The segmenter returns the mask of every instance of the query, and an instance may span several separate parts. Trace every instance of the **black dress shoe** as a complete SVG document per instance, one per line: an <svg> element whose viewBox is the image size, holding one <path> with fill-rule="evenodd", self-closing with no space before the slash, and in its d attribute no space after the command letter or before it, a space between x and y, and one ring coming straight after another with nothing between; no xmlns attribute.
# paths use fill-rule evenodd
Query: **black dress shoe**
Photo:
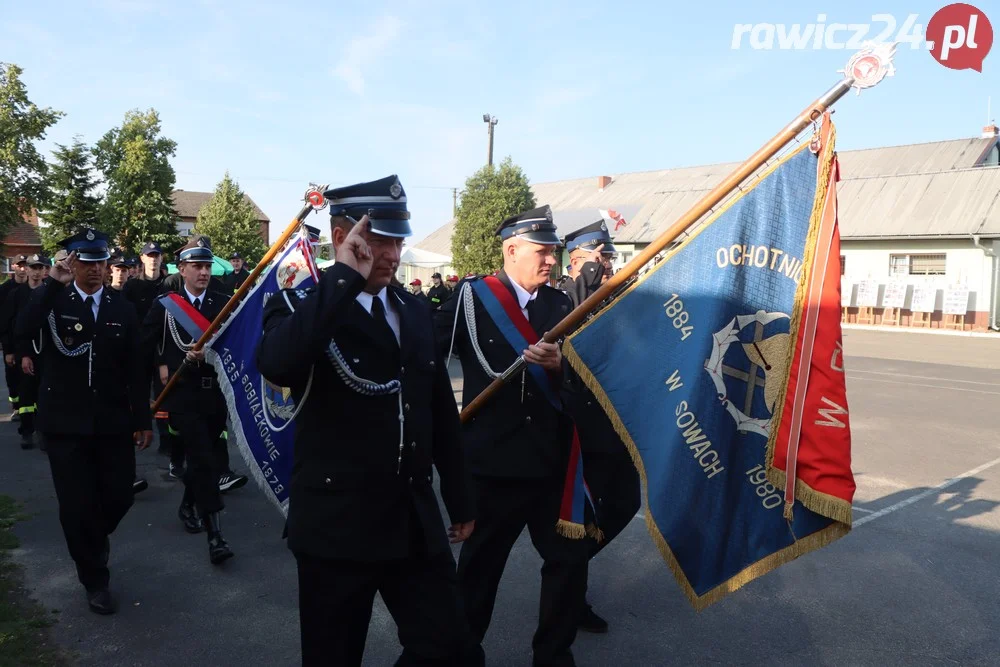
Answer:
<svg viewBox="0 0 1000 667"><path fill-rule="evenodd" d="M203 519L208 533L208 542L210 559L211 563L217 565L234 556L234 554L223 537L221 531L221 512L214 512L206 515Z"/></svg>
<svg viewBox="0 0 1000 667"><path fill-rule="evenodd" d="M21 434L21 441L20 445L21 449L26 450L32 449L34 446L34 441L33 434Z"/></svg>
<svg viewBox="0 0 1000 667"><path fill-rule="evenodd" d="M106 588L93 591L87 591L88 603L90 610L98 614L107 615L115 613L115 608L113 599L109 591Z"/></svg>
<svg viewBox="0 0 1000 667"><path fill-rule="evenodd" d="M148 488L148 482L143 478L135 478L133 485L133 493L136 494L145 490Z"/></svg>
<svg viewBox="0 0 1000 667"><path fill-rule="evenodd" d="M189 533L194 534L204 531L204 523L198 515L193 504L188 504L182 503L178 510L178 515L184 525L185 530Z"/></svg>
<svg viewBox="0 0 1000 667"><path fill-rule="evenodd" d="M578 625L578 629L588 632L601 634L608 632L608 623L593 611L592 607L588 604L585 608Z"/></svg>

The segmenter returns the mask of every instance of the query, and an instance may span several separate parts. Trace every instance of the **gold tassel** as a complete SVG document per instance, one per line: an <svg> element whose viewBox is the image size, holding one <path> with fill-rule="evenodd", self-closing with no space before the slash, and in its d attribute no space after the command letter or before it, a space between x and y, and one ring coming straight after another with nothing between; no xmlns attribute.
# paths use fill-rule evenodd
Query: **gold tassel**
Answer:
<svg viewBox="0 0 1000 667"><path fill-rule="evenodd" d="M787 521L793 521L794 517L793 512L794 503L786 502L784 507L783 516Z"/></svg>
<svg viewBox="0 0 1000 667"><path fill-rule="evenodd" d="M560 519L557 522L556 529L557 533L569 539L582 539L586 537L587 533L585 528L583 525Z"/></svg>
<svg viewBox="0 0 1000 667"><path fill-rule="evenodd" d="M603 531L598 527L594 524L587 524L586 529L586 533L588 537L590 537L600 544L600 543L604 542L605 537Z"/></svg>

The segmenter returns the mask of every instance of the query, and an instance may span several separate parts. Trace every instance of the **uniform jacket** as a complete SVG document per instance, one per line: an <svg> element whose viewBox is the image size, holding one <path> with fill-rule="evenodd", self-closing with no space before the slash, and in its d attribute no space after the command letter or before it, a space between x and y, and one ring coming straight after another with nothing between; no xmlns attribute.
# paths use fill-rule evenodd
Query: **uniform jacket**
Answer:
<svg viewBox="0 0 1000 667"><path fill-rule="evenodd" d="M427 295L428 300L432 309L435 309L441 306L447 300L450 295L450 290L443 284L436 286L432 285L429 289Z"/></svg>
<svg viewBox="0 0 1000 667"><path fill-rule="evenodd" d="M161 405L162 410L173 413L217 414L226 411L226 404L220 389L214 367L207 360L195 365L187 367ZM178 347L168 324L167 311L157 298L153 303L142 326L143 348L153 350L153 373L158 376L158 367L163 364L167 365L171 376L181 367L187 352ZM206 290L202 295L201 314L211 323L229 300L226 295ZM195 340L180 325L175 323L175 329L181 342L190 345ZM191 303L183 287L179 293L186 300Z"/></svg>
<svg viewBox="0 0 1000 667"><path fill-rule="evenodd" d="M148 280L143 277L138 277L127 281L122 291L127 300L133 304L140 323L143 322L153 303L163 289L164 278L160 277L154 280Z"/></svg>
<svg viewBox="0 0 1000 667"><path fill-rule="evenodd" d="M480 476L515 478L535 478L565 475L572 426L567 418L553 407L537 387L531 374L525 372L523 393L521 377L509 382L474 416L463 427L463 436L473 473ZM461 359L463 375L463 405L467 405L491 383L492 379L483 369L472 346L471 336L464 313L466 296L459 296L466 280L456 289L456 295L434 313L440 343L447 354L461 299L454 339L454 350ZM499 374L515 362L522 352L511 347L493 322L482 304L472 295L475 305L477 337L483 355L493 371ZM538 289L531 325L540 336L555 326L571 309L570 299L559 290L544 285ZM502 270L497 277L517 299L510 280Z"/></svg>
<svg viewBox="0 0 1000 667"><path fill-rule="evenodd" d="M467 471L459 437L458 413L449 376L436 348L429 309L404 290L390 286L387 293L400 317L401 346L385 327L376 327L374 319L356 299L367 283L358 272L339 262L326 270L315 287L304 292L285 290L269 297L264 314L264 333L257 351L258 369L272 384L291 389L296 402L301 402L311 376L311 386L295 422L295 444L287 527L289 549L317 557L379 562L409 555L412 538L418 534L431 554L449 549L446 531L432 484L432 464L439 471L441 495L453 524L473 519ZM376 383L401 382L401 394L365 395L349 387L328 355L332 338L354 375Z"/></svg>
<svg viewBox="0 0 1000 667"><path fill-rule="evenodd" d="M235 272L228 275L221 281L224 286L226 291L230 296L236 292L242 285L245 280L249 277L250 273L246 268L241 268L240 272Z"/></svg>
<svg viewBox="0 0 1000 667"><path fill-rule="evenodd" d="M96 322L92 324L86 312L87 306L72 283L66 287L53 278L48 278L36 289L17 318L16 338L30 341L41 329L40 378L37 427L41 433L76 435L120 435L150 429L151 421L148 398L148 384L144 386L139 326L134 307L117 291L107 288L103 290ZM90 352L71 357L63 353L54 342L49 320L50 312L53 316L56 335L62 348L71 353L89 343L93 344Z"/></svg>
<svg viewBox="0 0 1000 667"><path fill-rule="evenodd" d="M586 453L591 452L613 452L622 451L625 447L608 417L593 394L576 373L568 373L563 386L565 403L576 424L584 457L584 467L586 471ZM561 287L572 301L574 309L600 287L604 273L603 265L596 262L585 262L581 268L580 274L574 279L566 276Z"/></svg>

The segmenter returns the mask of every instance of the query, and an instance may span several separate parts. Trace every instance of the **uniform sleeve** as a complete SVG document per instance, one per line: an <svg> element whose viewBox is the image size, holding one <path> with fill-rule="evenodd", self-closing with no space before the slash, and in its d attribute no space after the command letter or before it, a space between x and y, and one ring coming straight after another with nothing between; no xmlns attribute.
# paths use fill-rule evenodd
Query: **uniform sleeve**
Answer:
<svg viewBox="0 0 1000 667"><path fill-rule="evenodd" d="M149 399L150 378L144 351L144 344L141 337L140 324L134 307L131 303L124 301L121 309L124 315L126 330L132 334L128 336L129 352L128 390L133 419L133 431L143 431L151 429L152 421Z"/></svg>
<svg viewBox="0 0 1000 667"><path fill-rule="evenodd" d="M29 299L19 313L14 326L14 334L16 338L30 338L45 324L49 314L52 310L59 295L64 290L64 285L51 277L45 279L41 286L33 290Z"/></svg>
<svg viewBox="0 0 1000 667"><path fill-rule="evenodd" d="M0 344L5 354L10 354L15 353L14 334L16 313L17 311L16 305L18 289L14 289L6 294L6 296L0 304Z"/></svg>
<svg viewBox="0 0 1000 667"><path fill-rule="evenodd" d="M440 353L437 357L433 388L433 457L440 479L440 492L452 524L463 523L473 520L475 516L473 497L471 490L471 477L468 469L462 444L460 419L448 370Z"/></svg>
<svg viewBox="0 0 1000 667"><path fill-rule="evenodd" d="M153 373L156 366L163 362L157 351L163 339L164 331L164 319L165 309L158 299L154 300L141 325L140 333L141 351L143 362L143 366L149 373Z"/></svg>
<svg viewBox="0 0 1000 667"><path fill-rule="evenodd" d="M317 285L306 299L298 300L292 313L280 292L269 298L263 317L263 335L257 347L257 366L262 375L270 381L281 386L300 386L313 363L320 356L341 323L345 321L351 305L364 288L366 281L357 271L342 263L337 263L325 272Z"/></svg>
<svg viewBox="0 0 1000 667"><path fill-rule="evenodd" d="M453 331L457 340L459 331L464 325L464 319L460 317L456 328L456 313L459 305L457 296L465 284L465 280L456 287L454 295L443 303L440 307L432 311L435 331L435 338L439 356L446 358L452 343Z"/></svg>

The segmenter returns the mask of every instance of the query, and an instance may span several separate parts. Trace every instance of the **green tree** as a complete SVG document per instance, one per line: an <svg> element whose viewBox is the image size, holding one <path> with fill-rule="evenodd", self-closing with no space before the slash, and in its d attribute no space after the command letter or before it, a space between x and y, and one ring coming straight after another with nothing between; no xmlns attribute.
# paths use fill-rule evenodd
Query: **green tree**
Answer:
<svg viewBox="0 0 1000 667"><path fill-rule="evenodd" d="M100 225L98 216L101 204L101 199L91 193L98 183L91 168L91 150L78 137L74 137L74 143L68 147L57 143L58 149L52 153L56 159L50 170L51 192L50 207L45 210L43 216L47 226L40 229L44 249L50 253L56 252L59 241L84 227Z"/></svg>
<svg viewBox="0 0 1000 667"><path fill-rule="evenodd" d="M108 187L100 213L101 227L125 252L137 253L146 241L157 241L168 247L180 246L180 241L176 226L178 217L173 208L172 195L175 183L175 173L168 159L176 154L176 142L162 136L159 114L153 109L143 112L135 109L126 113L122 125L107 132L94 148L95 163Z"/></svg>
<svg viewBox="0 0 1000 667"><path fill-rule="evenodd" d="M22 69L14 64L0 63L0 238L23 219L23 215L46 204L49 196L48 181L48 166L34 144L44 138L49 127L55 124L64 114L49 108L40 109L28 99L27 90L21 79Z"/></svg>
<svg viewBox="0 0 1000 667"><path fill-rule="evenodd" d="M501 241L495 233L496 229L503 220L513 215L535 207L536 203L527 178L523 171L508 157L497 167L488 165L479 170L466 181L458 208L452 242L453 265L460 276L469 273L491 273L502 267Z"/></svg>
<svg viewBox="0 0 1000 667"><path fill-rule="evenodd" d="M216 255L227 257L233 252L239 252L250 267L255 265L267 251L268 245L260 235L260 224L254 206L227 171L224 178L216 187L211 199L203 205L198 214L193 233L207 236L211 240L213 251Z"/></svg>

